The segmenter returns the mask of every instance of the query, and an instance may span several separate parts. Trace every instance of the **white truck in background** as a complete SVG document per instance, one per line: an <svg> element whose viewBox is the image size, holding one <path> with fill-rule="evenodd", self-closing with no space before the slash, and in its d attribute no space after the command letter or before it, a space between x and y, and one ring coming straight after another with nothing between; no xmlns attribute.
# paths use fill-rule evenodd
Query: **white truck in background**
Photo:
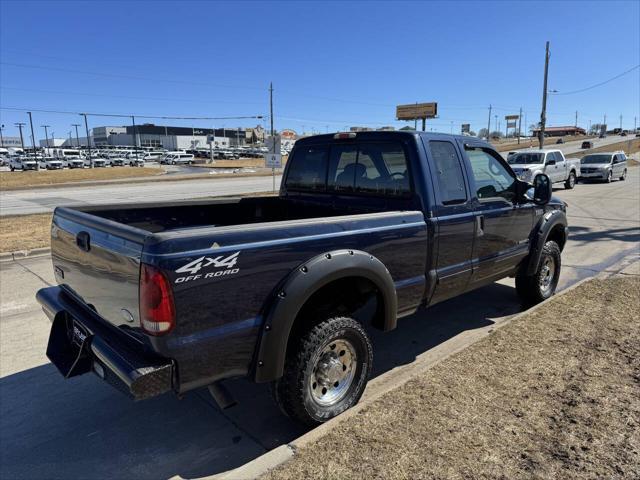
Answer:
<svg viewBox="0 0 640 480"><path fill-rule="evenodd" d="M508 162L520 180L533 183L537 175L544 173L548 176L552 183L558 183L563 182L566 189L573 189L580 175L580 159L566 159L562 151L553 149L540 149L536 150L530 150L514 153L508 157Z"/></svg>

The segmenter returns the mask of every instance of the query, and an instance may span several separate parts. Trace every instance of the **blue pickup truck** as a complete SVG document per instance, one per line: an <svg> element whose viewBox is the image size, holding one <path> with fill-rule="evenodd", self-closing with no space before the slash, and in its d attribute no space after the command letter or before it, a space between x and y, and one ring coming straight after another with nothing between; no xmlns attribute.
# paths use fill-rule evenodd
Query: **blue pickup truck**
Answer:
<svg viewBox="0 0 640 480"><path fill-rule="evenodd" d="M52 263L58 285L40 290L36 297L53 323L46 354L66 378L92 372L137 400L172 391L179 395L205 385L223 407L231 401L219 381L237 376L272 384L275 399L286 414L310 426L326 421L354 405L363 393L372 367L373 353L367 329L393 330L400 317L508 276L515 276L517 291L529 305L554 295L568 231L564 203L552 197L550 179L541 173L533 185L519 180L504 159L490 145L475 138L416 132L355 132L313 136L297 141L284 171L279 196L147 204L56 208L51 227Z"/></svg>

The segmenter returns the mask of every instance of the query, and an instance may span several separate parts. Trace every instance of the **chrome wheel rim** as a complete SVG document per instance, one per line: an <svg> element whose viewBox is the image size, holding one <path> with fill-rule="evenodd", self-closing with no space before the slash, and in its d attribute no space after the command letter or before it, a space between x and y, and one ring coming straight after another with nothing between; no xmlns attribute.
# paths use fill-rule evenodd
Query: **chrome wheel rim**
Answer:
<svg viewBox="0 0 640 480"><path fill-rule="evenodd" d="M357 357L355 348L350 341L343 339L337 339L326 344L318 356L309 379L309 387L313 400L321 406L332 406L344 398L352 385L356 373Z"/></svg>
<svg viewBox="0 0 640 480"><path fill-rule="evenodd" d="M569 184L572 188L575 184L575 178L572 173L569 178Z"/></svg>
<svg viewBox="0 0 640 480"><path fill-rule="evenodd" d="M541 269L539 284L543 292L547 291L551 288L555 274L555 260L550 256L544 257Z"/></svg>

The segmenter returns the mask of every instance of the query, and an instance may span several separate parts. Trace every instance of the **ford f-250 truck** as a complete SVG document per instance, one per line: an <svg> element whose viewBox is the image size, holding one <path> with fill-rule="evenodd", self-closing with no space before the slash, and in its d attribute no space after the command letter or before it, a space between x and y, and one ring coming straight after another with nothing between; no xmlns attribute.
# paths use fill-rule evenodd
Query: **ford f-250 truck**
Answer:
<svg viewBox="0 0 640 480"><path fill-rule="evenodd" d="M537 175L544 173L549 177L552 183L558 183L563 182L566 189L573 189L580 175L580 159L566 159L562 151L558 150L549 149L547 150L528 150L514 153L508 157L508 162L519 179L526 181L533 181Z"/></svg>
<svg viewBox="0 0 640 480"><path fill-rule="evenodd" d="M219 381L235 376L272 384L275 398L286 414L309 425L325 421L354 405L362 394L372 367L373 351L365 327L387 331L396 328L398 318L507 276L515 276L517 292L530 304L553 296L560 275L561 255L568 234L564 203L551 197L551 184L546 174L537 175L535 185L518 180L506 161L488 144L474 138L414 132L362 132L308 137L297 141L284 172L279 196L138 205L87 206L55 209L51 231L52 262L58 286L41 289L36 296L52 323L47 355L66 378L92 372L138 400L171 391L180 394L206 385L222 406L230 402Z"/></svg>

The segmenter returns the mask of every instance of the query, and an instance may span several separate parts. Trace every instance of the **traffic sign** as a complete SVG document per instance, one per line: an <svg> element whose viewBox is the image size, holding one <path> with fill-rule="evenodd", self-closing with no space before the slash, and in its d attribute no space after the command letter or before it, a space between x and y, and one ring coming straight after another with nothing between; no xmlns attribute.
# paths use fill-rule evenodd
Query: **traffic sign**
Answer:
<svg viewBox="0 0 640 480"><path fill-rule="evenodd" d="M269 168L281 168L282 164L281 159L281 155L279 154L272 154L270 153L265 155L265 166Z"/></svg>

